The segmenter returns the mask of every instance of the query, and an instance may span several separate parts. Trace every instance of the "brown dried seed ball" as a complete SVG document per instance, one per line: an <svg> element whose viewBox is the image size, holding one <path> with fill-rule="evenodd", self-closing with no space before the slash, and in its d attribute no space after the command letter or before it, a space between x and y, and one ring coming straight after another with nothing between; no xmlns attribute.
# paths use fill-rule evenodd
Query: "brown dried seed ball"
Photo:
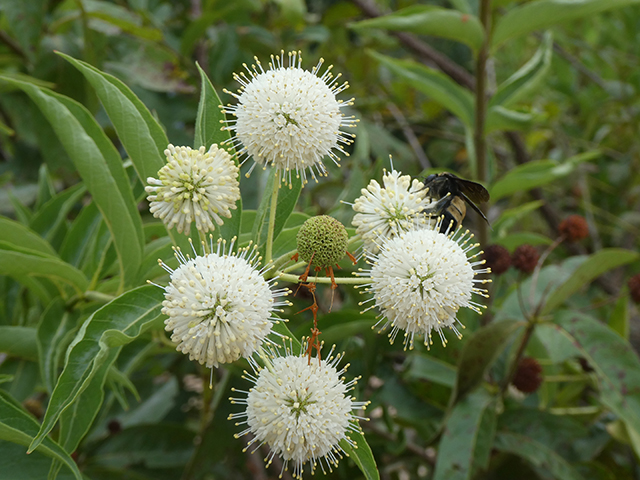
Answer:
<svg viewBox="0 0 640 480"><path fill-rule="evenodd" d="M534 358L528 357L523 357L519 363L513 379L512 384L520 391L527 394L535 392L540 386L543 380L542 373L542 368L538 361Z"/></svg>
<svg viewBox="0 0 640 480"><path fill-rule="evenodd" d="M589 232L588 225L584 217L577 215L570 215L561 222L559 226L559 233L564 236L567 242L575 242L580 240L589 236Z"/></svg>
<svg viewBox="0 0 640 480"><path fill-rule="evenodd" d="M534 270L539 260L540 256L536 248L527 244L523 244L516 248L512 256L512 265L517 269L528 274Z"/></svg>
<svg viewBox="0 0 640 480"><path fill-rule="evenodd" d="M348 234L345 227L338 220L326 215L311 217L304 223L298 232L297 237L297 249L300 259L306 262L310 262L313 256L313 265L320 268L326 268L338 263L345 256L348 238Z"/></svg>
<svg viewBox="0 0 640 480"><path fill-rule="evenodd" d="M485 250L482 257L486 262L486 266L490 268L492 273L499 275L507 271L511 265L511 257L507 249L500 245L495 244L493 245L489 245Z"/></svg>
<svg viewBox="0 0 640 480"><path fill-rule="evenodd" d="M636 303L640 304L640 273L628 279L628 286L632 300Z"/></svg>

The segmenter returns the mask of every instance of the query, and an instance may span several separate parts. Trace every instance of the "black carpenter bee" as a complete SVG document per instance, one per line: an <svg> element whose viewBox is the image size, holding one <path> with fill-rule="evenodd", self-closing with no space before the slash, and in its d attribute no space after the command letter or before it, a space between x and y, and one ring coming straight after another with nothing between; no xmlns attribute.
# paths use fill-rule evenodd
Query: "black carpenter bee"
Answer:
<svg viewBox="0 0 640 480"><path fill-rule="evenodd" d="M489 192L481 184L460 178L448 172L428 175L424 182L424 189L428 189L427 195L433 198L435 202L421 212L430 215L441 215L445 218L440 227L441 232L445 232L448 228L455 229L461 223L465 216L466 212L465 202L474 210L489 224L487 218L474 202L487 202L490 198Z"/></svg>

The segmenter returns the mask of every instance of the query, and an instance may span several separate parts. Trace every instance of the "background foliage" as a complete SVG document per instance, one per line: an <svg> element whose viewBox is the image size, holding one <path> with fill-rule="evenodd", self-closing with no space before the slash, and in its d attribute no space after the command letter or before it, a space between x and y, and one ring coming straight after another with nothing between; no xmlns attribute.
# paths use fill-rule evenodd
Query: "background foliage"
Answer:
<svg viewBox="0 0 640 480"><path fill-rule="evenodd" d="M330 292L319 287L322 339L346 352L352 375L363 375L355 396L372 401L364 430L382 478L485 479L640 479L640 378L638 308L630 300L626 279L640 271L640 159L638 139L640 119L640 7L630 0L499 0L487 1L463 0L413 2L302 0L179 1L1 0L0 11L0 291L0 478L174 479L179 478L275 478L281 469L262 465L266 451L242 453L243 442L232 437L239 429L225 419L234 409L226 400L232 387L245 388L239 364L217 369L215 390L202 389L209 376L167 343L159 314L162 290L143 285L147 278L165 284L157 257L171 263L171 243L185 244L149 215L141 180L159 170L167 143L196 146L219 141L217 100L207 78L227 103L223 89L236 89L231 75L256 56L263 60L283 49L302 50L307 67L323 56L352 86L344 95L356 97L353 113L360 119L356 141L341 169L331 166L329 177L304 189L292 214L296 198L282 200L276 256L292 249L297 228L310 215L327 213L349 225L352 202L371 177L379 179L391 153L396 168L413 176L444 170L484 182L493 197L486 209L492 228L487 231L472 212L464 222L487 244L500 244L512 252L525 243L542 251L554 244L540 271L529 276L512 269L493 279L487 315L459 312L466 329L462 340L406 352L372 330L374 313L359 314L357 291L342 287L329 313ZM245 240L262 237L260 201L269 178L258 168L249 179L242 177L243 215L224 225ZM523 354L538 359L545 378L540 390L523 398L509 387L514 361ZM588 219L589 238L555 246L562 218L577 213ZM310 304L302 289L289 313L289 328L299 337L308 333L311 317L297 312ZM353 460L343 460L331 478L357 478L364 475ZM479 58L486 52L486 96L474 94ZM477 155L479 104L486 147ZM354 268L344 261L345 276Z"/></svg>

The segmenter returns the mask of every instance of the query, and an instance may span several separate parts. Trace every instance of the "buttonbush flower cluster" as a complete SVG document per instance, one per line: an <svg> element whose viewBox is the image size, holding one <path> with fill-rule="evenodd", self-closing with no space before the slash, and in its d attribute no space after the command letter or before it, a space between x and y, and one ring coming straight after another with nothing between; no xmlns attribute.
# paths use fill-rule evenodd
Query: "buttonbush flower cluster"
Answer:
<svg viewBox="0 0 640 480"><path fill-rule="evenodd" d="M305 182L326 175L325 157L339 164L338 154L349 155L344 148L353 142L354 135L339 130L357 123L341 111L354 102L335 97L349 87L326 69L322 72L322 58L311 71L303 70L300 52L283 53L272 58L265 70L257 57L253 65L234 77L241 85L237 93L230 93L238 103L221 107L231 117L222 128L232 133L227 150L216 144L197 148L167 146L167 163L146 186L151 213L170 229L189 234L193 223L202 238L209 232L209 242L202 241L202 252L189 255L176 248L177 268L159 262L169 275L162 306L166 328L177 350L210 369L245 358L254 370L243 377L254 385L231 402L245 409L229 416L245 428L236 436L250 435L247 448L269 447L266 463L280 456L283 471L291 468L294 478L302 478L304 466L309 463L312 474L319 464L322 472L331 471L349 450L358 446L351 434L360 434L357 413L369 404L349 395L359 379L345 380L346 367L339 367L343 354L334 354L335 346L323 356L314 286L322 269L331 277L332 288L343 282L363 286L370 295L366 309L377 309L380 319L373 327L390 330L391 343L404 331L404 348L413 348L415 339L422 337L429 349L434 330L445 345L444 329L451 329L458 338L463 327L456 317L460 308L469 308L480 313L482 306L471 297L487 295L476 275L488 272L470 233L461 229L442 232L442 219L429 214L433 201L423 183L394 169L384 172L381 184L373 179L352 204L356 236L350 240L344 225L329 216L313 217L305 225L328 225L332 228L300 228L296 248L288 257L302 262L282 271L283 261L272 259L276 212L269 212L266 244L239 246L237 238L223 240L218 228L216 243L211 232L231 216L240 197L238 162L253 159L247 175L258 165L274 169L275 184L292 184L292 171ZM299 354L294 354L292 339L273 327L286 315L288 288L277 288L276 279L304 284L313 298L314 324L311 337L302 340ZM347 255L350 243L360 241L369 268L360 270L358 278L334 277L331 266ZM307 268L299 277L286 272L305 263ZM274 188L270 203L272 209L277 205L278 188ZM283 349L276 340L286 338Z"/></svg>

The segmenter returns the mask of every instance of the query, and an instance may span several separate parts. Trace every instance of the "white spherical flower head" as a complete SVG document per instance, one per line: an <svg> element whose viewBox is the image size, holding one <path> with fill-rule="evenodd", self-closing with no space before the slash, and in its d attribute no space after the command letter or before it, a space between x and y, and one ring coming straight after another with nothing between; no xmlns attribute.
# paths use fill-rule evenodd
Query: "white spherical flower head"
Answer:
<svg viewBox="0 0 640 480"><path fill-rule="evenodd" d="M332 349L328 360L309 359L306 355L298 356L289 354L275 357L266 368L260 369L257 375L246 375L255 385L247 393L247 398L231 398L232 403L246 404L245 412L229 415L230 419L240 418L245 419L236 425L246 424L247 428L236 437L249 433L255 437L248 443L247 448L257 441L258 445L267 443L271 451L265 460L269 463L277 455L283 459L283 472L291 463L294 478L302 479L303 465L310 461L312 474L318 462L323 472L332 470L344 453L339 443L343 438L354 447L354 443L346 434L348 430L360 431L353 410L366 408L367 402L359 402L347 395L359 378L345 384L343 376L348 365L338 372L337 365L342 355L331 357Z"/></svg>
<svg viewBox="0 0 640 480"><path fill-rule="evenodd" d="M339 75L333 77L330 66L321 74L322 58L310 72L301 68L302 57L300 52L289 52L288 57L288 66L285 66L284 50L279 57L271 56L268 69L264 70L259 60L255 58L256 64L250 68L245 64L248 76L243 72L234 76L241 86L237 93L224 91L238 99L238 104L223 107L224 112L233 116L226 129L235 132L232 142L238 149L238 153L256 161L247 174L251 173L256 164L273 166L282 174L282 180L291 185L291 172L295 171L297 176L302 176L303 184L307 183L307 169L313 179L317 181L317 176L327 175L323 160L327 155L339 166L339 159L335 151L348 155L342 147L352 143L354 135L339 130L342 126L355 127L355 120L342 114L340 109L353 104L353 100L343 101L336 99L336 95L348 88L348 83L338 84Z"/></svg>
<svg viewBox="0 0 640 480"><path fill-rule="evenodd" d="M194 257L185 257L179 249L175 252L181 266L173 270L161 262L162 266L170 273L170 281L165 290L162 313L168 316L165 329L171 332L171 340L177 344L177 350L189 355L189 358L209 367L216 367L220 364L233 362L241 357L249 358L263 342L271 330L273 323L279 320L271 315L277 306L288 305L288 302L276 302L276 298L287 295L288 289L272 290L270 282L266 281L257 267L258 260L256 247L241 249L237 255L232 253L233 241L227 251L224 242L218 242L217 252Z"/></svg>
<svg viewBox="0 0 640 480"><path fill-rule="evenodd" d="M214 231L214 221L219 225L223 224L222 217L231 218L230 210L236 208L236 202L240 197L237 166L226 151L213 144L206 152L204 147L194 151L189 147L175 147L170 144L164 152L168 163L158 171L158 179L150 177L146 180L150 185L145 188L150 202L150 210L154 217L162 219L169 230L175 226L180 233L184 232L188 233L192 222L195 220L197 229L202 232Z"/></svg>
<svg viewBox="0 0 640 480"><path fill-rule="evenodd" d="M435 220L421 212L432 204L432 199L427 195L428 191L421 182L416 179L411 180L410 175L404 175L392 168L390 172L384 171L382 180L384 187L375 180L371 180L367 188L361 190L362 195L356 199L352 206L356 213L351 224L356 227L356 233L361 236L365 253L375 254L380 251L379 244L402 233L416 228L427 227L433 224Z"/></svg>
<svg viewBox="0 0 640 480"><path fill-rule="evenodd" d="M478 252L468 257L468 253L479 246L470 242L473 236L468 230L464 232L459 228L453 232L445 234L438 231L442 220L432 229L420 229L407 232L385 242L377 256L370 255L367 260L373 265L367 273L372 278L367 290L374 294L371 300L380 309L382 317L376 326L383 323L381 331L391 326L390 339L393 344L399 330L404 330L404 347L412 349L415 335L424 336L424 344L428 347L433 344L431 336L435 329L445 346L444 328L450 328L460 338L456 323L464 328L455 316L461 307L466 307L481 313L481 305L471 300L473 293L487 297L487 291L473 286L478 283L487 283L488 281L473 278L477 273L488 273L490 269L473 269L479 265L485 264L484 260L471 261L483 252Z"/></svg>

